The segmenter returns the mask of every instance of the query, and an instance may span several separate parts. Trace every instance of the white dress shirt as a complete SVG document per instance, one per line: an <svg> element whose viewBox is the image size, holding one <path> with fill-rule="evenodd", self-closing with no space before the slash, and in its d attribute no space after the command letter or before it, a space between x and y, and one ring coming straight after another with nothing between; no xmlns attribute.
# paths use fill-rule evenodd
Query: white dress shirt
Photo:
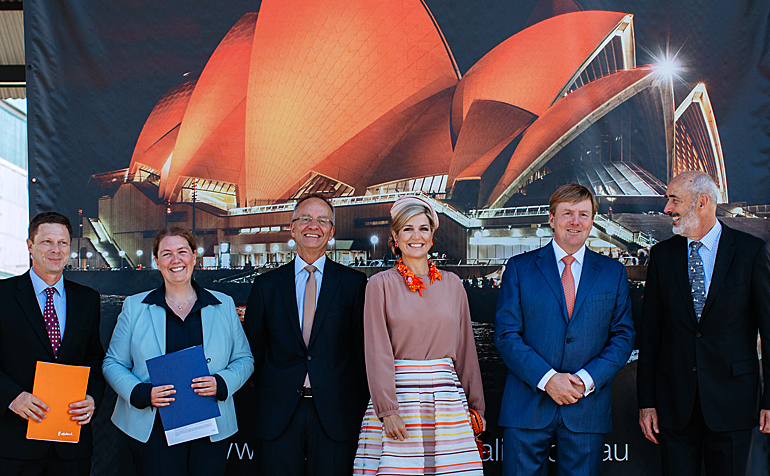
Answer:
<svg viewBox="0 0 770 476"><path fill-rule="evenodd" d="M586 246L584 243L581 248L572 255L575 259L571 265L570 269L573 276L575 287L575 297L577 294L585 256ZM576 374L583 382L586 390L582 395L587 396L594 391L595 387L593 379L585 369L580 369ZM552 243L558 268L559 276L562 274L566 265L562 260L568 253L561 248L553 239ZM558 373L552 368L542 377L538 384L537 388L545 392L545 386L554 374Z"/></svg>
<svg viewBox="0 0 770 476"><path fill-rule="evenodd" d="M309 276L309 272L304 269L308 265L298 254L295 259L294 273L295 275L295 288L297 305L300 328L302 332L304 307L304 299L306 286ZM311 265L317 267L314 273L316 281L316 308L320 293L326 256L325 253Z"/></svg>

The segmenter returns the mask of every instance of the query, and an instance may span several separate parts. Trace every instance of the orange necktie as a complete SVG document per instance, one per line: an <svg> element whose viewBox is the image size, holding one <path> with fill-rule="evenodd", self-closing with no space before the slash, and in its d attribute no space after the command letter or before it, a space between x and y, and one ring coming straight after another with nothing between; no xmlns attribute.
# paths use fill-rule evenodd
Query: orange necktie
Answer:
<svg viewBox="0 0 770 476"><path fill-rule="evenodd" d="M568 255L561 259L565 263L565 267L562 273L561 278L565 297L568 316L571 319L574 307L575 299L575 287L574 278L571 269L571 264L576 260L572 255Z"/></svg>

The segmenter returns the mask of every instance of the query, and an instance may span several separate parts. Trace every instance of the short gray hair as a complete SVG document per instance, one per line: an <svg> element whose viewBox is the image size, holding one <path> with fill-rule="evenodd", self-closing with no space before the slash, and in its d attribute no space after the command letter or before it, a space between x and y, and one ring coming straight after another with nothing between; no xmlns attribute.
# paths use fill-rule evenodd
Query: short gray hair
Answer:
<svg viewBox="0 0 770 476"><path fill-rule="evenodd" d="M293 211L291 220L294 221L297 217L297 213L300 205L304 202L310 199L318 199L324 202L329 208L331 212L331 216L332 226L336 223L335 218L335 210L331 202L328 198L321 194L311 193L302 198L298 200Z"/></svg>
<svg viewBox="0 0 770 476"><path fill-rule="evenodd" d="M684 179L689 179L688 183L686 186L687 190L693 194L696 198L702 194L707 195L710 201L715 205L718 203L718 199L720 194L718 186L712 177L706 173L701 171L686 171L676 177L683 176Z"/></svg>

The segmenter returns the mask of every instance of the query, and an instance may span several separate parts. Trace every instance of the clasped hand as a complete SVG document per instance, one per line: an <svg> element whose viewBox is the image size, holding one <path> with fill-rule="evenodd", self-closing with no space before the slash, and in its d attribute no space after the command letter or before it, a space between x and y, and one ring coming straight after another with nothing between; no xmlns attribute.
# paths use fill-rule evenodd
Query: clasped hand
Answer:
<svg viewBox="0 0 770 476"><path fill-rule="evenodd" d="M173 396L176 392L173 385L154 386L151 391L151 404L156 407L164 407L176 400ZM191 386L196 394L203 396L215 396L217 392L217 385L215 377L211 376L205 376L193 379Z"/></svg>
<svg viewBox="0 0 770 476"><path fill-rule="evenodd" d="M581 378L573 374L565 373L555 373L548 381L545 386L545 390L549 395L557 404L562 405L574 404L582 397L585 391L585 386Z"/></svg>

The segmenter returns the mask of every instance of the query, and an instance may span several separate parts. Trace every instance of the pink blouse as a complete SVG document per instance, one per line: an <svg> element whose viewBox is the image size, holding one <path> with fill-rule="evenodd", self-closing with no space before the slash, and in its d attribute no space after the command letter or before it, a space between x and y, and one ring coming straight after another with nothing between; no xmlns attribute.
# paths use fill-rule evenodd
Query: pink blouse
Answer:
<svg viewBox="0 0 770 476"><path fill-rule="evenodd" d="M420 298L419 292L410 292L402 277L394 267L371 277L367 286L364 313L365 351L368 382L375 412L379 418L398 413L398 405L396 396L394 359L415 360L428 360L444 358L451 358L470 407L484 415L485 405L480 371L472 328L466 292L458 275L441 269L442 280L431 284L427 276L419 275L427 287Z"/></svg>

